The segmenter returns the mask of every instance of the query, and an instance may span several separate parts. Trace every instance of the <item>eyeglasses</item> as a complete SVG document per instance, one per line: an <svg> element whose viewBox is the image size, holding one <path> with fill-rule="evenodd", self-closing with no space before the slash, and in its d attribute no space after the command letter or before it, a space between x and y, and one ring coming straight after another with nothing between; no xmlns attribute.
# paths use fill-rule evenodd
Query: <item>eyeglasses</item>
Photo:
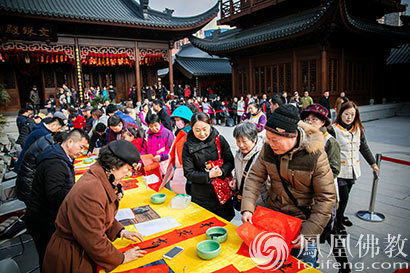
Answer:
<svg viewBox="0 0 410 273"><path fill-rule="evenodd" d="M307 123L313 122L317 122L321 120L317 118L310 118L312 119L308 118L305 118L303 121Z"/></svg>

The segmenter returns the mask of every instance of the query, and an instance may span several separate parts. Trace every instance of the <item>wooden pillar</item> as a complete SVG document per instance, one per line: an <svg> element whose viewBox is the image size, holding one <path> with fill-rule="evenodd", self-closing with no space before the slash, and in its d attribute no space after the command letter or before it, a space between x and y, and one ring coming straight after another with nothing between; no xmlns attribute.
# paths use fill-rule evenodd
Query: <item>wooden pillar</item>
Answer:
<svg viewBox="0 0 410 273"><path fill-rule="evenodd" d="M232 71L232 96L233 98L236 94L236 88L237 84L236 79L237 81L236 77L237 79L236 72L236 68L234 67L232 62L231 61ZM239 92L238 93L239 95Z"/></svg>
<svg viewBox="0 0 410 273"><path fill-rule="evenodd" d="M252 94L252 90L255 90L255 84L254 80L253 65L252 59L249 55L249 90L247 90L247 94L244 95L251 94Z"/></svg>
<svg viewBox="0 0 410 273"><path fill-rule="evenodd" d="M142 101L141 88L140 69L140 58L139 53L138 42L135 42L135 67L136 79L137 97L137 101L140 102Z"/></svg>
<svg viewBox="0 0 410 273"><path fill-rule="evenodd" d="M174 83L173 72L172 55L172 50L170 49L168 49L168 55L169 71L169 83L170 93L174 93Z"/></svg>
<svg viewBox="0 0 410 273"><path fill-rule="evenodd" d="M327 65L327 53L325 47L323 47L321 53L321 90L323 93L326 89L327 91L328 72Z"/></svg>
<svg viewBox="0 0 410 273"><path fill-rule="evenodd" d="M345 87L345 51L343 47L341 50L341 62L339 76L340 74L339 81L339 85L340 91L344 91Z"/></svg>
<svg viewBox="0 0 410 273"><path fill-rule="evenodd" d="M296 54L295 50L292 50L292 87L293 91L292 94L293 96L293 92L297 90L297 81L298 77L297 72L298 71L297 66L297 61Z"/></svg>
<svg viewBox="0 0 410 273"><path fill-rule="evenodd" d="M76 66L76 78L77 86L79 97L79 101L82 102L83 102L84 96L82 80L82 72L81 61L80 50L78 42L78 38L74 38L74 54Z"/></svg>

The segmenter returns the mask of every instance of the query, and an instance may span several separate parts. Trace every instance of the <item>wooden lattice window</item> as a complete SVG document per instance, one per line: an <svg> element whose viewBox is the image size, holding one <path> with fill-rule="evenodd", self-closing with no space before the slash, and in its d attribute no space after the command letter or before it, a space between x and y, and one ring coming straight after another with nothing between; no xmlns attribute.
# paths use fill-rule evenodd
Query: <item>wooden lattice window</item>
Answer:
<svg viewBox="0 0 410 273"><path fill-rule="evenodd" d="M313 92L317 90L317 77L316 72L317 74L316 64L316 60L304 60L306 61L301 61L301 69L302 83L302 87L303 91L306 91Z"/></svg>
<svg viewBox="0 0 410 273"><path fill-rule="evenodd" d="M331 91L335 91L337 90L338 76L338 60L336 59L330 58L328 62L328 90Z"/></svg>

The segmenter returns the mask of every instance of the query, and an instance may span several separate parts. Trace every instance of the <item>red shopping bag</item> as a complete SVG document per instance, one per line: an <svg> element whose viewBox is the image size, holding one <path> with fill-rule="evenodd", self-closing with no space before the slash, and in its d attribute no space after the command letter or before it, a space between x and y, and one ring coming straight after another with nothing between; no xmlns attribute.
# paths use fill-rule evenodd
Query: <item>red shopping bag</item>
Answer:
<svg viewBox="0 0 410 273"><path fill-rule="evenodd" d="M212 184L213 186L218 199L221 205L224 205L233 195L233 191L229 188L229 183L233 178L232 174L229 174L225 179L215 178L212 179ZM224 163L222 158L221 157L221 151L220 138L218 134L215 139L215 143L217 147L218 155L218 160L210 162L208 162L211 168L215 167L216 166L222 167Z"/></svg>

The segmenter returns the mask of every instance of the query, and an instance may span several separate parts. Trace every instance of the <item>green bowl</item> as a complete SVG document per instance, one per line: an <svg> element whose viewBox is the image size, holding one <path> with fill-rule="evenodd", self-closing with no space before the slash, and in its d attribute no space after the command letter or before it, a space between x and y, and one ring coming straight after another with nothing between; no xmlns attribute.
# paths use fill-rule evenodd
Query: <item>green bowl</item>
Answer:
<svg viewBox="0 0 410 273"><path fill-rule="evenodd" d="M213 240L218 242L221 243L225 242L227 240L228 232L224 227L210 227L206 232L206 236L208 240Z"/></svg>
<svg viewBox="0 0 410 273"><path fill-rule="evenodd" d="M90 158L87 158L83 160L83 163L88 164L93 163L94 159Z"/></svg>
<svg viewBox="0 0 410 273"><path fill-rule="evenodd" d="M163 193L155 193L157 194L152 194L150 198L152 203L156 204L160 204L164 203L166 199L166 195Z"/></svg>
<svg viewBox="0 0 410 273"><path fill-rule="evenodd" d="M219 242L212 240L207 240L200 242L197 246L197 253L200 258L205 260L209 260L219 256L221 249Z"/></svg>

